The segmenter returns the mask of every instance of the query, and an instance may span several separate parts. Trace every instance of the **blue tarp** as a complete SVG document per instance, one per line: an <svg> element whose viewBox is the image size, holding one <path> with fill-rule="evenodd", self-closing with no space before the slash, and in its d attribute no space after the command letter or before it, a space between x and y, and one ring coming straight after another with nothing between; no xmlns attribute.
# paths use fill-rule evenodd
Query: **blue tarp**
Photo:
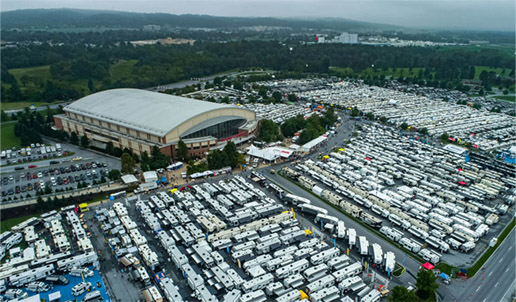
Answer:
<svg viewBox="0 0 516 302"><path fill-rule="evenodd" d="M82 301L87 292L80 295L76 297L72 295L72 288L79 283L82 282L82 278L69 275L64 275L70 282L66 285L54 285L52 289L48 292L40 293L40 298L45 299L45 301L49 301L48 294L55 292L60 291L61 295L61 299L58 301L65 301L77 299L77 301ZM104 284L97 270L93 270L94 274L94 277L85 278L85 282L90 282L92 285L92 290L99 290L103 299L103 302L109 302L111 301L108 295ZM30 296L37 294L27 290ZM101 287L97 287L97 282L101 282ZM92 267L89 268L92 269Z"/></svg>
<svg viewBox="0 0 516 302"><path fill-rule="evenodd" d="M445 279L445 280L450 278L449 275L445 274L446 273L441 273L440 276L441 278Z"/></svg>

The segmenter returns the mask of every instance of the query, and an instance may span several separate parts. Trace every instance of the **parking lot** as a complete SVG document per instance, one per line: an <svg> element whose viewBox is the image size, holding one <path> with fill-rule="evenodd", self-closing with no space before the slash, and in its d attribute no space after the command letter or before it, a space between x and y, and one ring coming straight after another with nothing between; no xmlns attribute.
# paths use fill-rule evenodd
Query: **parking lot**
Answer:
<svg viewBox="0 0 516 302"><path fill-rule="evenodd" d="M74 156L62 157L57 157L50 159L29 163L25 163L7 166L2 168L1 180L2 182L2 201L5 202L10 200L26 198L28 194L34 198L36 190L41 190L48 193L48 188L54 192L57 190L71 190L76 189L79 183L89 185L100 181L103 177L107 181L109 171L113 169L120 169L120 161L112 157L94 153L88 150L82 149L76 146L65 144L61 144L62 152L74 152Z"/></svg>
<svg viewBox="0 0 516 302"><path fill-rule="evenodd" d="M513 190L507 190L514 185L508 175L493 171L486 171L476 164L465 160L459 156L408 138L400 138L398 134L382 127L364 125L364 136L352 139L352 143L325 156L316 162L309 160L295 166L297 171L285 172L297 180L304 186L345 211L384 233L388 237L430 262L437 263L442 260L451 265L471 265L478 256L488 247L490 239L500 233L512 215L507 212L512 201ZM398 238L396 229L402 232ZM430 249L429 253L420 251Z"/></svg>
<svg viewBox="0 0 516 302"><path fill-rule="evenodd" d="M336 231L330 232L331 221L301 210L297 206L277 198L287 193L256 174L246 173L246 178L238 176L216 178L191 184L188 188L132 197L103 204L95 208L94 233L101 232L105 240L99 237L94 242L102 252L101 267L115 296L115 300L133 299L154 292L153 286L164 297L180 296L176 301L220 299L228 295L237 295L247 302L253 296L260 301L280 299L284 295L300 298L299 288L307 292L318 301L328 301L345 296L370 295L379 298L380 292L370 289L381 284L390 287L389 271L394 272L394 254L374 248L368 249L364 244L376 246L375 242L368 242L367 237L356 238L357 243L350 245L347 239L336 237ZM283 212L293 206L297 212ZM377 275L374 282L371 278L372 274Z"/></svg>

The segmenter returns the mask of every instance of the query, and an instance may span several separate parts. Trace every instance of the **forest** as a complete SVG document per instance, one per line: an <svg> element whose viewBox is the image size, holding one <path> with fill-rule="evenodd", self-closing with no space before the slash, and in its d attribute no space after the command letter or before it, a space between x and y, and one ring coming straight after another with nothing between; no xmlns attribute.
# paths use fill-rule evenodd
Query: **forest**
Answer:
<svg viewBox="0 0 516 302"><path fill-rule="evenodd" d="M261 68L298 73L308 73L327 74L331 65L359 72L372 66L376 69L393 68L413 68L424 67L427 72L432 74L432 80L445 81L464 78L465 73L470 73L471 66L485 66L514 70L514 56L500 50L467 48L381 47L358 45L326 44L306 45L280 43L273 41L238 41L225 43L199 42L193 46L185 45L166 46L156 45L140 47L124 44L94 47L82 45L51 46L47 44L4 49L1 54L2 91L3 101L48 101L76 99L93 92L106 89L124 87L145 88L241 68ZM27 75L18 79L12 75L11 69L48 65L49 75L43 79ZM115 77L110 68L120 62L133 62L134 64ZM71 85L75 81L83 81L88 84L86 89Z"/></svg>

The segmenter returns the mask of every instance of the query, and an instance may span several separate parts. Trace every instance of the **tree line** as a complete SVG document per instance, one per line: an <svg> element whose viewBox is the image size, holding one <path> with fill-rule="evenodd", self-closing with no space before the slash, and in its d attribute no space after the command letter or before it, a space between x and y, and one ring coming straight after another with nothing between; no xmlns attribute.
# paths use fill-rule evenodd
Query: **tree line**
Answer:
<svg viewBox="0 0 516 302"><path fill-rule="evenodd" d="M3 100L8 101L62 100L75 99L94 91L122 87L143 88L165 84L195 77L200 77L232 69L255 67L297 73L329 73L329 66L349 67L355 71L361 71L373 65L377 68L404 68L425 67L435 72L434 80L445 80L460 77L466 69L470 72L470 67L475 65L514 69L514 57L496 49L449 49L414 47L377 47L361 45L320 44L314 45L280 44L275 41L237 41L225 43L198 42L194 46L178 45L173 46L155 45L136 47L121 43L116 45L102 46L67 45L61 46L39 45L23 46L4 49L1 54L2 63L2 76L6 85L2 85ZM9 73L9 69L50 64L51 78L43 82L30 77L24 81L34 85L20 89L21 83ZM138 60L134 68L122 77L113 78L108 67L121 60ZM100 84L88 91L81 90L68 84L75 80L97 80Z"/></svg>

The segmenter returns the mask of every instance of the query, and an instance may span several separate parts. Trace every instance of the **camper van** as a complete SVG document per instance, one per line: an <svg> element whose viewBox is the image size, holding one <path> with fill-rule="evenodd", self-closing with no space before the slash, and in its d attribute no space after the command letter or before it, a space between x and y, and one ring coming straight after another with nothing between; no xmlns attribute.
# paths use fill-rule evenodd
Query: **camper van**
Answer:
<svg viewBox="0 0 516 302"><path fill-rule="evenodd" d="M101 291L96 290L94 291L92 291L86 294L84 298L83 297L82 302L91 301L97 301L102 300L102 298L100 292Z"/></svg>
<svg viewBox="0 0 516 302"><path fill-rule="evenodd" d="M89 291L92 287L91 283L89 282L82 282L76 285L72 288L72 292L73 296L78 296L82 294L87 291Z"/></svg>

